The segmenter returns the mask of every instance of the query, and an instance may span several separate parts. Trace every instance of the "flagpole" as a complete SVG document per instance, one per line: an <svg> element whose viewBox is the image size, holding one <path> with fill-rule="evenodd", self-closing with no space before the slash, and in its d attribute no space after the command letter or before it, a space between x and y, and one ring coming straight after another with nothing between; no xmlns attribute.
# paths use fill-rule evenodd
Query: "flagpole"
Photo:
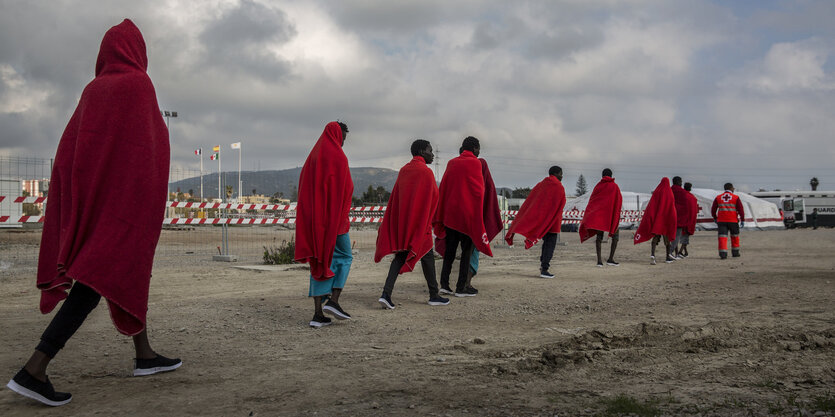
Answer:
<svg viewBox="0 0 835 417"><path fill-rule="evenodd" d="M218 158L217 156L218 164L218 190L219 196L218 194L221 204L224 200L223 199L223 195L221 191L221 160L220 156L221 153L218 145Z"/></svg>
<svg viewBox="0 0 835 417"><path fill-rule="evenodd" d="M242 150L240 144L240 142L238 142L239 157L238 178L238 199L240 204L242 201L243 194L242 193L241 172L241 156Z"/></svg>

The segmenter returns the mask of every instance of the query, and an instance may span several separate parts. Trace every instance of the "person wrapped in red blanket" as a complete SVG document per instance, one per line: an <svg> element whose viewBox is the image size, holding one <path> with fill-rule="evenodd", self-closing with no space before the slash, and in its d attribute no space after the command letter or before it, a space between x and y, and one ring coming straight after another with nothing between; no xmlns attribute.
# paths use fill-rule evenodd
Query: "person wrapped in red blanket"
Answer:
<svg viewBox="0 0 835 417"><path fill-rule="evenodd" d="M563 172L560 166L552 166L547 177L535 185L521 207L506 235L505 239L508 244L512 246L514 237L517 233L525 237L525 249L529 249L541 239L543 239L540 261L540 278L555 278L549 271L550 264L561 228L563 211L566 201L565 191L561 181L563 177Z"/></svg>
<svg viewBox="0 0 835 417"><path fill-rule="evenodd" d="M41 337L41 341L24 367L7 385L13 391L51 406L64 405L72 399L69 393L55 392L46 375L47 365L81 325L103 296L107 302L112 321L119 332L133 337L136 354L134 376L174 370L183 363L178 359L169 359L155 353L149 344L146 325L151 270L165 210L170 156L167 128L161 116L153 85L147 74L148 61L144 39L134 23L127 19L107 31L102 41L95 68L95 78L86 86L59 143L53 167L38 264L37 286L41 291L40 309L45 315L65 300ZM126 194L115 190L130 190Z"/></svg>
<svg viewBox="0 0 835 417"><path fill-rule="evenodd" d="M596 235L595 243L597 258L597 267L604 267L601 255L601 250L604 234L608 233L611 239L610 254L606 262L609 266L616 266L620 264L614 260L614 254L616 250L619 238L619 228L622 203L622 194L612 175L612 169L606 168L602 171L602 179L594 188L590 197L579 227L581 243Z"/></svg>
<svg viewBox="0 0 835 417"><path fill-rule="evenodd" d="M694 234L698 216L700 209L697 198L691 193L692 183L686 182L683 187L686 192L685 196L686 196L688 208L687 212L688 216L684 232L680 239L679 243L680 245L676 253L678 257L685 258L689 256L689 252L687 248L689 244L689 237ZM677 212L677 218L681 215Z"/></svg>
<svg viewBox="0 0 835 417"><path fill-rule="evenodd" d="M449 304L449 299L440 296L435 271L434 255L433 251L432 220L437 206L439 193L434 174L428 166L433 162L434 156L431 144L427 140L417 139L411 145L412 160L400 169L387 206L382 223L378 231L374 260L377 264L386 255L395 253L384 286L382 294L378 301L384 308L395 309L391 296L398 274L412 271L419 259L431 295L427 304L436 306Z"/></svg>
<svg viewBox="0 0 835 417"><path fill-rule="evenodd" d="M461 155L449 161L440 184L438 208L433 221L434 232L437 237L444 240L443 256L444 258L440 281L440 293L445 294L454 294L459 297L474 296L477 292L472 288L466 286L469 264L473 249L492 257L492 251L489 245L490 239L487 233L483 216L485 188L482 166L477 157L481 147L477 138L470 136L463 140ZM453 293L449 286L449 279L457 248L460 243L462 250L461 261L456 291Z"/></svg>
<svg viewBox="0 0 835 417"><path fill-rule="evenodd" d="M689 198L690 194L682 186L683 182L681 176L675 176L672 180L672 185L671 189L673 193L677 217L676 230L676 234L675 238L671 243L671 256L677 260L685 258L679 256L679 252L678 247L684 237L687 233L687 226L691 217L690 213L691 207Z"/></svg>
<svg viewBox="0 0 835 417"><path fill-rule="evenodd" d="M482 168L482 174L485 185L485 189L483 209L483 215L488 241L492 241L503 228L503 222L501 216L496 189L487 161L483 158L479 158ZM465 287L471 292L477 294L478 290L472 286L472 278L479 273L479 251L474 249L470 259L470 263ZM436 248L444 248L445 239L438 239L436 242ZM464 150L459 149L459 154Z"/></svg>
<svg viewBox="0 0 835 417"><path fill-rule="evenodd" d="M646 207L640 224L634 237L634 244L638 244L651 239L651 264L656 265L655 250L658 243L663 237L666 250L666 256L665 263L672 263L675 259L671 256L670 247L670 242L675 239L677 219L675 201L668 178L664 177L654 191Z"/></svg>
<svg viewBox="0 0 835 417"><path fill-rule="evenodd" d="M331 319L324 316L324 311L342 321L352 318L340 305L338 301L347 279L353 259L348 231L350 226L348 216L352 200L353 186L347 159L342 149L349 129L343 122L329 122L302 167L299 180L296 225L295 261L310 264L309 296L313 298L315 310L313 319L309 323L311 327L318 328L331 324Z"/></svg>

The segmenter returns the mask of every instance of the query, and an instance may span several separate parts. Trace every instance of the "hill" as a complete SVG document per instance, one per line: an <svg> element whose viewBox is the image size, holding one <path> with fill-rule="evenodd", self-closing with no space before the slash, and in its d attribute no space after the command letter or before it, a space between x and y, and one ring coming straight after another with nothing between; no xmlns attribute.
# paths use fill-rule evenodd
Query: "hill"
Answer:
<svg viewBox="0 0 835 417"><path fill-rule="evenodd" d="M251 195L253 188L258 194L271 195L281 193L286 198L291 198L297 190L301 167L283 170L251 171L241 171L241 180L243 184L244 195ZM355 167L350 169L354 187L354 197L361 197L363 192L367 190L370 184L374 187L381 186L391 191L396 180L398 172L387 168L363 167ZM194 194L199 195L200 181L198 176L170 183L171 191L179 190L183 192L194 190ZM217 173L203 175L203 193L206 198L212 198L218 196ZM235 172L222 172L223 185L236 185L239 173Z"/></svg>

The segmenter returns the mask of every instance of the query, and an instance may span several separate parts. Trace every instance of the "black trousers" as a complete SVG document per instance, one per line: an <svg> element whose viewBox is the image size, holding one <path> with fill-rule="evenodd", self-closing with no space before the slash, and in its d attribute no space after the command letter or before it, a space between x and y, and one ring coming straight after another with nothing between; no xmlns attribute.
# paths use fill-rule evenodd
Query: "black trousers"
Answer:
<svg viewBox="0 0 835 417"><path fill-rule="evenodd" d="M427 254L422 257L420 261L423 272L430 294L430 298L438 295L439 291L435 270L435 265L434 254L431 249ZM398 252L392 261L388 275L386 279L383 291L387 295L391 296L396 281L400 270L405 262L409 252Z"/></svg>
<svg viewBox="0 0 835 417"><path fill-rule="evenodd" d="M461 255L458 281L456 287L457 292L463 290L466 284L468 270L469 270L470 257L473 253L474 245L472 239L465 234L446 227L446 246L440 280L440 284L442 288L449 288L449 280L457 248L460 244L462 252Z"/></svg>
<svg viewBox="0 0 835 417"><path fill-rule="evenodd" d="M551 260L553 256L556 246L558 238L558 233L547 233L543 238L540 261L541 263L541 272L545 272L549 270Z"/></svg>
<svg viewBox="0 0 835 417"><path fill-rule="evenodd" d="M66 299L42 335L41 340L36 349L52 358L64 347L66 343L80 327L88 315L99 303L101 296L88 286L76 281Z"/></svg>

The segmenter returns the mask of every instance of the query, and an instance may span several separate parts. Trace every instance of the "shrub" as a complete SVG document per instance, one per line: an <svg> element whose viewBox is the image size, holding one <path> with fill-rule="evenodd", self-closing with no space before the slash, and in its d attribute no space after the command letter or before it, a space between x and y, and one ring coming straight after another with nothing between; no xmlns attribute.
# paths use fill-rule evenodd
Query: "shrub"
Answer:
<svg viewBox="0 0 835 417"><path fill-rule="evenodd" d="M276 265L290 264L294 262L295 242L292 240L288 242L286 240L281 242L281 244L277 246L264 246L263 264Z"/></svg>

